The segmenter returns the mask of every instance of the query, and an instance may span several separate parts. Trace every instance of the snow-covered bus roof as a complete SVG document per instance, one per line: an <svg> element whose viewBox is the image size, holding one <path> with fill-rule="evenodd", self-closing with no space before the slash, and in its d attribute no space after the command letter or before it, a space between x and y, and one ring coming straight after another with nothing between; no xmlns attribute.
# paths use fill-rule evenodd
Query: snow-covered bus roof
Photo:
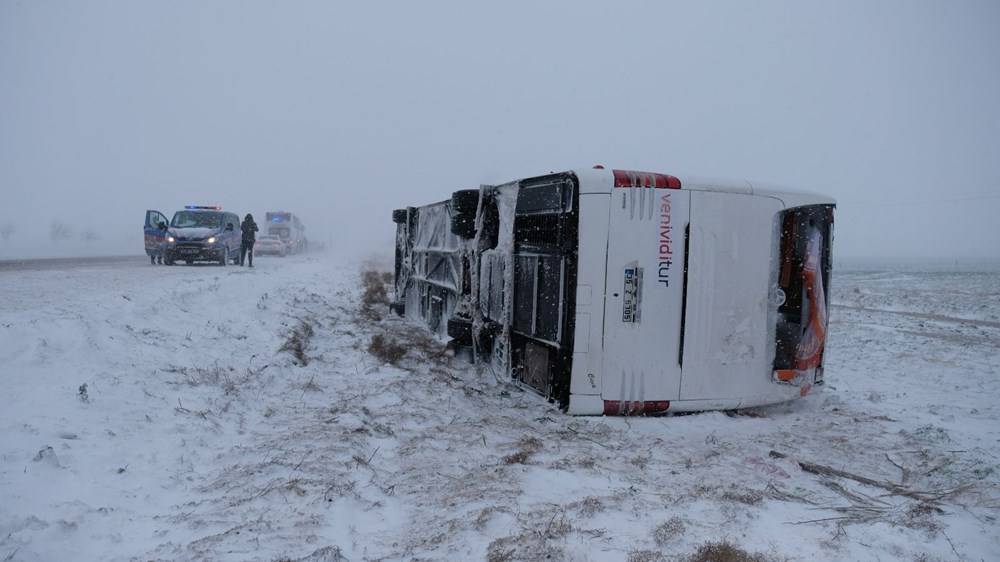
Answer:
<svg viewBox="0 0 1000 562"><path fill-rule="evenodd" d="M607 193L611 186L615 185L615 172L659 177L663 176L679 179L681 189L695 191L711 191L771 197L782 201L784 207L788 208L811 204L836 204L835 199L823 194L777 184L747 180L658 171L645 171L639 172L594 166L589 167L574 168L568 171L576 175L580 182L581 193Z"/></svg>

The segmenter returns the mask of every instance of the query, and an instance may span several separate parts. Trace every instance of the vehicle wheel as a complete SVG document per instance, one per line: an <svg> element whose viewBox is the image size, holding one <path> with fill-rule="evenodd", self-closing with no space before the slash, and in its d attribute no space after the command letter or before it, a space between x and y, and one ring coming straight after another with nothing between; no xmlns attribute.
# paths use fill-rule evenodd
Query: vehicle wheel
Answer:
<svg viewBox="0 0 1000 562"><path fill-rule="evenodd" d="M451 201L453 211L462 214L469 214L474 216L478 208L480 192L474 188L469 190L462 190L453 192Z"/></svg>
<svg viewBox="0 0 1000 562"><path fill-rule="evenodd" d="M475 216L466 214L455 214L451 220L451 232L465 239L470 239L474 237L476 233L475 222Z"/></svg>

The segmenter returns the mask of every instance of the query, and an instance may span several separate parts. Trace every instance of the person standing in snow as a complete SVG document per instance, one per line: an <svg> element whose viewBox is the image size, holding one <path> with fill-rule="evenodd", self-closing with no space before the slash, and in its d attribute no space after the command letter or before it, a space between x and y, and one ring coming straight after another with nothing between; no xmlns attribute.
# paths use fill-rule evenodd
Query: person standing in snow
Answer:
<svg viewBox="0 0 1000 562"><path fill-rule="evenodd" d="M249 212L245 217L241 224L242 237L242 241L240 259L240 266L244 265L245 257L249 256L249 267L252 268L253 247L255 243L255 234L258 230L258 226Z"/></svg>

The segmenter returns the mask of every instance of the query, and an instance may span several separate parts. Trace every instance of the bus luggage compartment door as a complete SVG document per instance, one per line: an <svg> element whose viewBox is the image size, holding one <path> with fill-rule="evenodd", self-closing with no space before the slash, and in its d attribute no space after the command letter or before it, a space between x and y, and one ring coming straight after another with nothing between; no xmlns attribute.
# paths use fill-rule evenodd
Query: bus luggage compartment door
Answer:
<svg viewBox="0 0 1000 562"><path fill-rule="evenodd" d="M617 188L612 190L607 260L602 387L602 396L605 401L639 402L676 400L679 395L681 379L680 347L682 319L685 228L688 221L690 193L682 190L649 188Z"/></svg>

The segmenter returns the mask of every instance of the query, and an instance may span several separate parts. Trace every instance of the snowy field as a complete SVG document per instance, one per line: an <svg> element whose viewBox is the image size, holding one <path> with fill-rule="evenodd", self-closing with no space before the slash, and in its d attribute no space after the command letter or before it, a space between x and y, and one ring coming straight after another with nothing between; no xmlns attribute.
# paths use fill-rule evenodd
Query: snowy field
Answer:
<svg viewBox="0 0 1000 562"><path fill-rule="evenodd" d="M442 346L402 320L360 310L363 265L310 256L256 260L256 267L150 266L146 258L51 268L0 268L0 561L179 560L245 561L506 560L627 561L688 560L707 545L729 544L769 560L987 561L1000 559L1000 274L835 271L825 388L793 403L747 412L718 412L659 418L577 418L440 352ZM375 334L408 346L396 366L381 363L367 351Z"/></svg>

